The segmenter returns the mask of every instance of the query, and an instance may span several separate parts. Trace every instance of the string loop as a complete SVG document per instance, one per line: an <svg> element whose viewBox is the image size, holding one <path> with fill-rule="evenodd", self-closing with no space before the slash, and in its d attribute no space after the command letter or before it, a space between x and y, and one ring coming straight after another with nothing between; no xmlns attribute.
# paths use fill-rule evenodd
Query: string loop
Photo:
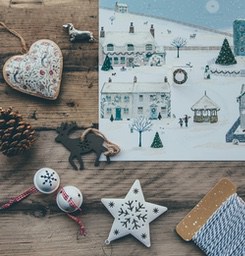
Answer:
<svg viewBox="0 0 245 256"><path fill-rule="evenodd" d="M0 22L0 26L1 26L7 30L9 32L15 36L20 39L21 43L22 51L22 53L26 53L28 52L28 48L26 43L24 39L19 33L14 30L9 28L4 22Z"/></svg>
<svg viewBox="0 0 245 256"><path fill-rule="evenodd" d="M98 129L92 128L87 128L82 134L80 138L82 140L84 140L85 136L89 133L91 132L98 136L99 136L104 139L104 146L106 147L107 151L105 152L104 153L105 156L113 156L119 153L120 151L120 149L118 145L113 143L106 138L104 134L99 131Z"/></svg>

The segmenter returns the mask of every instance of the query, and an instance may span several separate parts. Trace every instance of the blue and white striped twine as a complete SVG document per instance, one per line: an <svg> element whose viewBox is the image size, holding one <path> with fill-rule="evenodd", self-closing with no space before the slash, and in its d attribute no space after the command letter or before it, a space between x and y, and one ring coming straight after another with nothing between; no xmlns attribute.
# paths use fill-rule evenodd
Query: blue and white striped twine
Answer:
<svg viewBox="0 0 245 256"><path fill-rule="evenodd" d="M202 250L209 256L245 256L245 202L236 194L231 195L215 212L193 237L192 239L197 246Z"/></svg>

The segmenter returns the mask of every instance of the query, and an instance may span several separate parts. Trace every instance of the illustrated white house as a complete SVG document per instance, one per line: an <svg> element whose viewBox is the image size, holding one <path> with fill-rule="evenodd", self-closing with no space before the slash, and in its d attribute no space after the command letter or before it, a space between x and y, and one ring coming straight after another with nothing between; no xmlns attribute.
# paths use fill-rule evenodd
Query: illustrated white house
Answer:
<svg viewBox="0 0 245 256"><path fill-rule="evenodd" d="M128 5L123 3L116 2L115 5L115 10L114 8L115 12L122 13L127 13L128 11Z"/></svg>
<svg viewBox="0 0 245 256"><path fill-rule="evenodd" d="M139 66L149 64L149 60L153 60L151 65L161 65L165 64L165 59L166 53L162 48L157 45L155 38L155 30L153 24L148 31L135 31L135 28L133 22L131 22L128 31L105 31L103 26L101 27L100 34L99 57L99 64L102 65L106 55L110 58L112 66L114 67L118 66L123 67Z"/></svg>
<svg viewBox="0 0 245 256"><path fill-rule="evenodd" d="M162 119L163 118L167 118L171 116L171 95L170 86L166 78L161 82L138 82L136 77L134 77L134 81L130 82L114 82L110 81L104 83L101 92L101 118L110 119L112 116L114 120L128 120L140 116L144 116L150 119L155 119L159 118L159 112Z"/></svg>
<svg viewBox="0 0 245 256"><path fill-rule="evenodd" d="M245 128L245 84L243 84L241 88L241 92L240 94L237 98L237 100L239 104L240 121L240 127L243 131Z"/></svg>

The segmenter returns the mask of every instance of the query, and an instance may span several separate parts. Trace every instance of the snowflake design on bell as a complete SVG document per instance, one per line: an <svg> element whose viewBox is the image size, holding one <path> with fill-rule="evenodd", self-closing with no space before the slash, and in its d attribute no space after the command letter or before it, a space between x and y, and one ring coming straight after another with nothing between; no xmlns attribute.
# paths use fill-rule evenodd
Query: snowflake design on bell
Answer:
<svg viewBox="0 0 245 256"><path fill-rule="evenodd" d="M54 177L55 173L56 172L50 172L47 170L46 169L46 174L44 175L39 176L43 179L44 179L43 184L44 185L47 183L49 183L50 186L52 186L52 182L55 181L56 181L58 180Z"/></svg>
<svg viewBox="0 0 245 256"><path fill-rule="evenodd" d="M130 234L132 235L145 245L145 246L150 247L151 244L150 239L150 231L149 224L167 210L166 207L146 202L143 194L139 180L136 180L133 185L124 199L104 199L106 198L101 199L102 202L115 219L112 225L110 233L106 241L105 240L106 244L110 244L110 242L117 239Z"/></svg>
<svg viewBox="0 0 245 256"><path fill-rule="evenodd" d="M47 167L43 168L42 168L37 171L34 177L34 184L38 191L39 191L42 193L49 194L55 192L58 188L60 183L60 179L59 176L56 171L50 168L45 168Z"/></svg>

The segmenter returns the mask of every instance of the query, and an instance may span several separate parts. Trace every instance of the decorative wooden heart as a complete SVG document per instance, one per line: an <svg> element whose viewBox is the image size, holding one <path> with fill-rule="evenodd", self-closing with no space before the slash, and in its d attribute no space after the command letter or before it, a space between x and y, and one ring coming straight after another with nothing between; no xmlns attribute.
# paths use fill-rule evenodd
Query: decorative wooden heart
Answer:
<svg viewBox="0 0 245 256"><path fill-rule="evenodd" d="M27 53L23 55L17 55L12 57L4 64L3 71L3 75L5 80L12 88L27 94L51 100L55 100L59 95L61 80L63 65L63 58L62 53L60 49L57 44L50 40L44 39L37 41L32 45Z"/></svg>

